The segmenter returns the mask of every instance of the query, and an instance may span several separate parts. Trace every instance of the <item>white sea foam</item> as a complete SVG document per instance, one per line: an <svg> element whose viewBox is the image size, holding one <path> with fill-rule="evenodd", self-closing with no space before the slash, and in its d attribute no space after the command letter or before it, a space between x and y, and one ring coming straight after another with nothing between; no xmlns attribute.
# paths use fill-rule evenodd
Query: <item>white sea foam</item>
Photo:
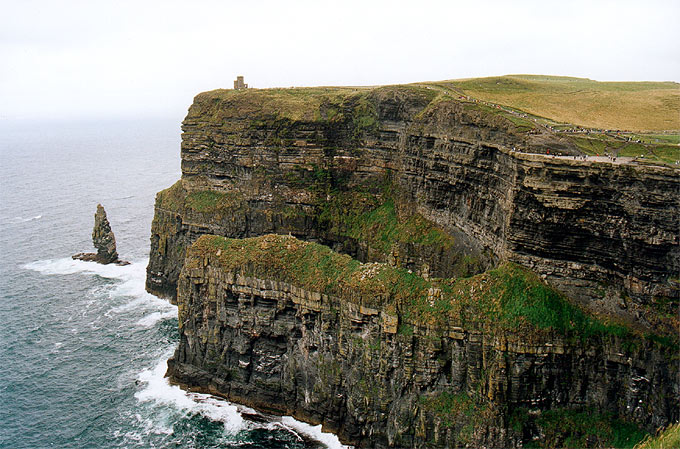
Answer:
<svg viewBox="0 0 680 449"><path fill-rule="evenodd" d="M16 217L12 220L8 222L11 224L25 223L28 222L38 220L42 218L42 215L37 215L37 216L26 218L20 217Z"/></svg>
<svg viewBox="0 0 680 449"><path fill-rule="evenodd" d="M122 313L135 309L141 309L148 313L136 322L137 326L151 327L161 320L177 316L177 307L145 291L145 280L147 260L135 261L125 266L105 265L68 258L51 260L42 260L25 264L23 268L39 272L45 275L69 275L79 273L89 274L121 281L110 288L98 292L118 297L129 297L129 302L111 309L108 313ZM153 368L144 370L137 376L138 380L144 383L144 387L135 394L136 399L143 403L148 402L164 406L170 406L183 413L189 414L198 413L214 421L223 423L226 431L231 433L250 428L259 427L263 425L248 421L242 417L241 412L256 413L255 411L206 394L187 392L176 386L171 385L164 376L167 369L166 361L172 354L175 348L170 348ZM321 426L312 426L289 417L283 417L278 421L271 422L264 427L280 426L295 434L303 434L322 443L332 449L344 449L352 447L342 445L335 435L321 431ZM173 431L170 423L155 419L143 419L139 418L143 421L144 432L163 433L169 434ZM165 414L161 411L158 416Z"/></svg>
<svg viewBox="0 0 680 449"><path fill-rule="evenodd" d="M147 259L135 261L128 265L121 266L112 264L106 265L67 258L51 260L41 260L26 264L23 268L33 270L46 275L68 275L80 273L94 275L101 277L121 281L112 286L100 287L95 287L96 297L107 293L110 298L118 297L131 298L127 302L111 309L106 315L110 313L121 313L136 309L151 309L151 313L137 321L137 325L148 327L155 325L159 320L175 317L177 313L177 307L164 300L146 292L145 285Z"/></svg>
<svg viewBox="0 0 680 449"><path fill-rule="evenodd" d="M154 312L142 318L136 322L136 324L145 327L151 327L155 325L159 321L164 319L176 317L177 313L176 308L173 309L175 310L171 310L163 312Z"/></svg>
<svg viewBox="0 0 680 449"><path fill-rule="evenodd" d="M198 413L214 421L222 422L226 430L234 432L247 428L247 424L239 412L236 406L226 401L218 399L206 394L186 392L177 386L171 385L164 376L167 368L166 360L172 353L168 352L162 356L158 364L154 367L143 371L139 374L138 379L146 384L143 389L135 393L135 397L141 402L151 401L160 405L171 405L187 413Z"/></svg>
<svg viewBox="0 0 680 449"><path fill-rule="evenodd" d="M352 446L343 445L339 440L337 436L331 433L321 431L322 425L313 426L309 424L295 420L295 419L289 416L285 416L281 418L281 423L285 426L297 432L312 438L322 443L331 449L350 449Z"/></svg>
<svg viewBox="0 0 680 449"><path fill-rule="evenodd" d="M145 261L139 261L123 266L112 264L105 265L92 262L88 262L80 260L76 260L68 258L41 260L25 264L23 268L34 270L46 275L66 275L78 273L91 273L105 278L112 279L130 280L139 276L139 268L144 266Z"/></svg>
<svg viewBox="0 0 680 449"><path fill-rule="evenodd" d="M167 351L161 358L156 366L143 371L138 375L138 379L146 384L144 388L136 393L135 397L141 402L153 402L159 405L170 405L188 414L193 413L198 413L214 421L223 423L226 430L232 432L261 426L261 424L249 422L242 417L240 412L256 413L255 411L246 407L235 405L227 401L205 394L187 392L176 386L170 385L168 381L164 376L167 369L166 361L173 351ZM282 427L294 434L301 434L318 441L332 449L349 449L353 446L342 445L336 435L321 431L321 425L313 426L296 420L288 415L264 426L268 428Z"/></svg>

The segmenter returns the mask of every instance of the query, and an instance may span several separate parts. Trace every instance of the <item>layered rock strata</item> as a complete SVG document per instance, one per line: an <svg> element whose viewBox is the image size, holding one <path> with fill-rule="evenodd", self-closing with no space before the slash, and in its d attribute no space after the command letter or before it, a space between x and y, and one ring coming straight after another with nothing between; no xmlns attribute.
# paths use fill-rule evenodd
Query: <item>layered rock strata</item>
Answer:
<svg viewBox="0 0 680 449"><path fill-rule="evenodd" d="M634 322L650 330L662 328L669 334L678 331L664 319L678 308L680 257L678 222L680 182L676 168L586 161L540 154L551 148L566 154L577 151L565 138L531 130L489 110L422 87L400 86L369 90L337 89L230 92L214 91L197 96L182 127L182 181L158 197L153 225L147 288L154 293L173 298L185 251L199 236L207 233L240 238L272 233L289 234L328 245L363 261L386 261L428 276L472 275L502 260L514 261L533 270L593 310ZM373 243L367 230L356 232L353 221L360 213L345 215L342 208L368 213L391 200L399 223L415 216L452 238L447 242L390 237ZM351 204L328 207L347 198L359 198Z"/></svg>
<svg viewBox="0 0 680 449"><path fill-rule="evenodd" d="M340 88L216 91L197 96L182 127L182 180L157 195L147 280L147 290L178 302L180 343L168 373L177 382L257 407L319 423L359 446L448 447L462 446L514 447L536 439L549 447L615 445L612 435L636 425L649 430L678 419L679 387L677 363L679 238L678 233L679 170L670 167L600 162L544 153L576 154L572 141L430 86L396 86L370 89Z"/></svg>
<svg viewBox="0 0 680 449"><path fill-rule="evenodd" d="M545 416L564 416L579 410L601 429L615 417L652 430L680 417L677 348L660 345L615 326L606 326L580 312L526 271L508 264L492 272L460 281L431 281L385 264L361 264L318 245L300 242L293 237L269 236L239 241L204 235L189 250L179 281L178 297L180 344L169 364L169 376L177 382L270 412L293 415L337 433L342 440L363 447L517 447L530 441L563 447L568 430L548 441ZM594 446L613 444L593 428L587 444Z"/></svg>

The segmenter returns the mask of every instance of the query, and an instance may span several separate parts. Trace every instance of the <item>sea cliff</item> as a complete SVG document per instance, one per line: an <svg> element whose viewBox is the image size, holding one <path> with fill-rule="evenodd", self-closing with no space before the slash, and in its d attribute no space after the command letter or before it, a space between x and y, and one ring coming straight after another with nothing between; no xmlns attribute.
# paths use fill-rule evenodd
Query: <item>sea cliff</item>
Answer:
<svg viewBox="0 0 680 449"><path fill-rule="evenodd" d="M336 88L212 91L197 96L183 124L181 181L157 195L146 288L179 304L181 342L168 370L174 380L192 387L200 387L241 402L325 424L345 440L363 446L454 446L459 445L516 446L537 438L549 445L564 444L566 438L586 438L587 429L560 429L560 422L583 420L580 413L605 426L637 426L650 430L678 419L677 319L680 248L678 234L679 171L671 167L579 159L575 142L552 133L528 119L511 116L443 90L426 86L394 86L369 89ZM604 431L587 444L611 444Z"/></svg>

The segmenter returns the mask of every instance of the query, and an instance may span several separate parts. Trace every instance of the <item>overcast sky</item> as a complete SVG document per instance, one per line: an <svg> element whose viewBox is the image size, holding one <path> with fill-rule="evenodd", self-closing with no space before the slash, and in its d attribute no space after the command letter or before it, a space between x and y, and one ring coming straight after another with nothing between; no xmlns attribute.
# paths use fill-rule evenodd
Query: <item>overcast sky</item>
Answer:
<svg viewBox="0 0 680 449"><path fill-rule="evenodd" d="M482 1L397 1L194 0L190 1L157 0L0 0L0 119L35 118L164 117L182 119L195 94L214 88L230 88L236 75L243 74L251 86L373 85L521 73L579 76L600 80L680 80L680 0L602 1Z"/></svg>

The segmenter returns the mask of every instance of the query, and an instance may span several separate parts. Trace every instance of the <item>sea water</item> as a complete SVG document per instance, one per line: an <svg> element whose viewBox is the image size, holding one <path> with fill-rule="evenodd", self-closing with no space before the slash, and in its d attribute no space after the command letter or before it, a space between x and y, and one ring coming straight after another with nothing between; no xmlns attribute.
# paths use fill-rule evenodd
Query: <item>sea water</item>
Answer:
<svg viewBox="0 0 680 449"><path fill-rule="evenodd" d="M261 416L251 420L254 411L205 394L187 393L165 380L166 362L178 342L177 307L144 291L145 269L148 262L150 228L155 193L179 180L179 122L173 121L8 122L0 120L0 447L5 448L214 448L218 447L277 448L343 447L334 436L288 417ZM97 202L103 204L116 237L120 257L132 263L126 266L106 266L70 259L71 254L92 251L91 234Z"/></svg>

